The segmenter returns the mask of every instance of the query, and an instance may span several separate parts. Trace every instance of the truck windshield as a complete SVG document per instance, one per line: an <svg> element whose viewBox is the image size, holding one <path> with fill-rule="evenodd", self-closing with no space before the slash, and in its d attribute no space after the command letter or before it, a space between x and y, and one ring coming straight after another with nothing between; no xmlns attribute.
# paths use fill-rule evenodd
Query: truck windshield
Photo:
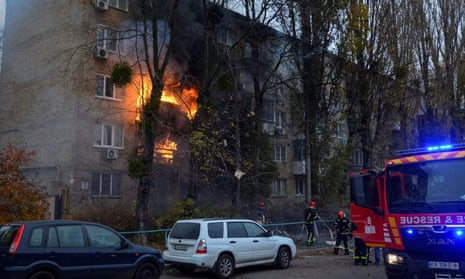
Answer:
<svg viewBox="0 0 465 279"><path fill-rule="evenodd" d="M414 163L397 165L387 168L386 192L389 211L394 213L411 212L444 212L457 211L458 207L465 209L465 159L426 161Z"/></svg>

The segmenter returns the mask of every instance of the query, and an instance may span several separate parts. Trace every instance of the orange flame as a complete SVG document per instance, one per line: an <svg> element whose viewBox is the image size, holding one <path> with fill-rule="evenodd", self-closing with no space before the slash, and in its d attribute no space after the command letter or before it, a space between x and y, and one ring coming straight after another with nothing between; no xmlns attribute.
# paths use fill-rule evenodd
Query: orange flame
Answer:
<svg viewBox="0 0 465 279"><path fill-rule="evenodd" d="M182 113L191 121L195 118L198 108L197 100L199 95L197 89L193 87L189 88L185 88L178 82L174 82L170 81L171 86L166 85L162 91L161 102L172 104L175 109ZM177 149L177 143L169 139L169 135L165 139L161 140L155 144L154 153L154 160L165 163L172 164L174 157L174 153ZM141 121L142 109L150 97L151 93L152 85L149 78L146 76L140 76L140 80L136 84L141 87L137 89L139 94L138 95L136 103L136 121Z"/></svg>
<svg viewBox="0 0 465 279"><path fill-rule="evenodd" d="M189 88L180 87L179 83L174 86L167 86L163 89L161 98L161 102L169 103L175 105L179 111L185 114L187 118L191 121L195 118L198 108L197 100L198 98L198 89L193 87ZM143 106L146 102L150 95L151 86L149 78L145 77L141 80L142 86L139 90L139 96L137 102L138 114L135 121L140 121L140 113Z"/></svg>
<svg viewBox="0 0 465 279"><path fill-rule="evenodd" d="M156 142L154 154L156 159L159 161L167 162L168 163L172 163L174 156L174 152L177 148L177 143L166 138L166 139L157 143Z"/></svg>

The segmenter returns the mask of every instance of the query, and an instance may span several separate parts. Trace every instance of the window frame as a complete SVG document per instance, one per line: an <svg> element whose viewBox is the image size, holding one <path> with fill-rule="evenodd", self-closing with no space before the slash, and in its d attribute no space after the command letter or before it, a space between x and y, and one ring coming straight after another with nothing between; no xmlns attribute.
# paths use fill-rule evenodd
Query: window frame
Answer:
<svg viewBox="0 0 465 279"><path fill-rule="evenodd" d="M109 6L114 8L120 10L128 12L129 2L128 0L110 0L109 2ZM123 6L119 4L124 3L123 5L126 7L120 7Z"/></svg>
<svg viewBox="0 0 465 279"><path fill-rule="evenodd" d="M286 197L287 195L287 180L285 179L281 179L277 178L279 179L274 179L271 186L272 188L272 197Z"/></svg>
<svg viewBox="0 0 465 279"><path fill-rule="evenodd" d="M122 176L120 172L93 172L91 182L91 196L94 198L105 198L110 197L115 198L120 198L121 194ZM109 185L105 185L106 181L104 182L105 176L109 176L109 180L108 180ZM108 187L108 193L104 193L106 189L103 188ZM98 187L98 191L96 191L96 187ZM97 183L97 178L98 180L98 186Z"/></svg>
<svg viewBox="0 0 465 279"><path fill-rule="evenodd" d="M277 144L273 146L274 153L273 151L273 161L276 162L286 162L286 146L281 144Z"/></svg>
<svg viewBox="0 0 465 279"><path fill-rule="evenodd" d="M306 184L305 177L296 177L294 181L295 181L295 184L296 196L301 196L305 194L305 186Z"/></svg>
<svg viewBox="0 0 465 279"><path fill-rule="evenodd" d="M99 73L96 73L96 97L98 98L110 100L121 101L124 94L124 87L117 87L112 81L110 76L108 75L103 74ZM99 79L103 79L103 83L102 86L99 86ZM111 91L109 95L108 92L111 87ZM100 92L100 87L101 89L101 94L99 94Z"/></svg>
<svg viewBox="0 0 465 279"><path fill-rule="evenodd" d="M124 129L123 125L105 123L101 123L94 126L94 131L93 146L96 147L103 148L124 149ZM110 137L108 128L111 128L111 139ZM110 143L106 144L107 141L110 141Z"/></svg>
<svg viewBox="0 0 465 279"><path fill-rule="evenodd" d="M122 53L121 43L120 36L121 31L104 25L98 25L97 30L97 47L100 48L104 49L111 53Z"/></svg>

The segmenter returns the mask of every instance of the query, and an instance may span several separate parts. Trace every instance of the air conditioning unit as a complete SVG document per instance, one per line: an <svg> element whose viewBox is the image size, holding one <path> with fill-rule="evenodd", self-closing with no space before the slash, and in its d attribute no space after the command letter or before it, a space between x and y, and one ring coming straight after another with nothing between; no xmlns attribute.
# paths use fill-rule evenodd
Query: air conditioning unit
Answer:
<svg viewBox="0 0 465 279"><path fill-rule="evenodd" d="M109 148L106 152L106 158L109 159L117 159L118 157L118 150L110 149Z"/></svg>
<svg viewBox="0 0 465 279"><path fill-rule="evenodd" d="M98 47L97 46L96 57L104 59L107 59L108 57L108 50L106 48Z"/></svg>
<svg viewBox="0 0 465 279"><path fill-rule="evenodd" d="M108 10L109 6L109 0L96 0L95 5L97 9L102 10Z"/></svg>

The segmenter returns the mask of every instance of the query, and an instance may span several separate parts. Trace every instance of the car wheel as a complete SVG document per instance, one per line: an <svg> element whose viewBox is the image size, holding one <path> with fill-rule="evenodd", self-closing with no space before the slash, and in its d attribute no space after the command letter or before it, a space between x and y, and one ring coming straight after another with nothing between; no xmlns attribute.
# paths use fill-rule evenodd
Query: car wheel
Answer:
<svg viewBox="0 0 465 279"><path fill-rule="evenodd" d="M217 277L222 279L231 278L234 272L234 260L232 256L228 254L223 254L218 258L216 266L216 272Z"/></svg>
<svg viewBox="0 0 465 279"><path fill-rule="evenodd" d="M138 268L135 274L134 279L158 279L160 275L159 274L158 270L153 264L149 263L144 263Z"/></svg>
<svg viewBox="0 0 465 279"><path fill-rule="evenodd" d="M29 279L55 279L54 275L51 273L47 271L39 271L32 274L32 275L27 278Z"/></svg>
<svg viewBox="0 0 465 279"><path fill-rule="evenodd" d="M284 269L288 268L290 264L291 258L290 254L290 250L286 247L280 247L277 254L275 262L275 265L277 268Z"/></svg>

